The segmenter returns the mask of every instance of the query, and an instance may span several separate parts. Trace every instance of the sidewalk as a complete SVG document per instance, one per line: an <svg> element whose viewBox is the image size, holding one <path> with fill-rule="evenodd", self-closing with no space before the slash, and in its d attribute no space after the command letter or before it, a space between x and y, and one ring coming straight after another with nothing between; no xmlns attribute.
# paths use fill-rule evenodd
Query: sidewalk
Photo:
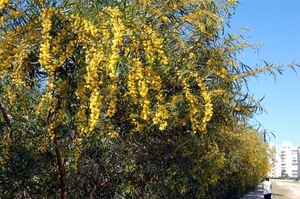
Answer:
<svg viewBox="0 0 300 199"><path fill-rule="evenodd" d="M249 192L240 199L264 199L263 194L262 186L260 185L258 185L256 190L251 191Z"/></svg>

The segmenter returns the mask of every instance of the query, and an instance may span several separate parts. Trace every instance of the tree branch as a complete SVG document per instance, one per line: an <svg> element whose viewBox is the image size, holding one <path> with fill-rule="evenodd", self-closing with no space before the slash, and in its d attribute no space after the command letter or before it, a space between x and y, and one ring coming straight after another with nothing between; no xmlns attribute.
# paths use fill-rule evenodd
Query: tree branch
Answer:
<svg viewBox="0 0 300 199"><path fill-rule="evenodd" d="M54 136L53 140L55 145L55 150L57 158L58 165L60 177L60 181L62 188L61 186L60 197L61 199L65 199L66 187L66 173L62 157L61 156L60 150L57 138L57 129L55 129L54 132Z"/></svg>
<svg viewBox="0 0 300 199"><path fill-rule="evenodd" d="M2 100L0 97L0 108L5 121L8 128L9 136L9 137L12 142L13 136L12 131L12 127L11 120L8 115L5 108L2 104Z"/></svg>
<svg viewBox="0 0 300 199"><path fill-rule="evenodd" d="M53 140L56 154L58 166L60 177L61 188L60 193L60 199L65 199L66 197L66 189L67 191L66 184L66 171L64 166L64 162L61 156L61 153L57 138L58 132L56 127L53 131L54 135ZM52 117L51 111L49 111L49 113L47 117L47 125L50 125L51 115ZM56 112L60 107L60 101L58 101L58 105L55 110Z"/></svg>

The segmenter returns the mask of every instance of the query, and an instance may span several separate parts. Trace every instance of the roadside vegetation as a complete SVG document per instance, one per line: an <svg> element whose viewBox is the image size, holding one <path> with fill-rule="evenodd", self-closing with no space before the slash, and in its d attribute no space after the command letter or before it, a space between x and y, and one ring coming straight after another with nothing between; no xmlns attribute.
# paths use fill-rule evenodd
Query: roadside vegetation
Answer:
<svg viewBox="0 0 300 199"><path fill-rule="evenodd" d="M238 54L246 48L256 48L256 44L250 44L240 35L232 35L225 32L236 7L236 1L184 0L163 1L157 0L96 0L92 1L69 0L18 0L14 1L0 0L0 107L0 198L208 198L238 198L250 188L255 187L268 174L268 147L260 133L249 125L249 120L263 110L259 100L253 99L250 91L246 89L249 78L264 73L275 75L276 71L280 73L283 67L267 64L252 68L238 60Z"/></svg>

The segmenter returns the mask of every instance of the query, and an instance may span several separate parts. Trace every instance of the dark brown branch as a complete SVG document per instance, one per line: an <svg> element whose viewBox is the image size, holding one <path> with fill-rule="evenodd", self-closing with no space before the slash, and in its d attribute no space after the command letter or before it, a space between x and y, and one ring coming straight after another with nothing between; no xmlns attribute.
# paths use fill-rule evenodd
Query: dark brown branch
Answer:
<svg viewBox="0 0 300 199"><path fill-rule="evenodd" d="M54 141L56 155L57 159L58 166L60 178L61 187L60 194L60 199L65 199L66 197L66 190L67 192L66 183L66 171L64 166L64 162L61 156L61 153L57 138L58 132L56 128L55 128L53 132L54 134L53 143ZM51 115L52 117L51 111L49 111L49 113L47 117L47 125L50 125ZM58 105L55 110L56 112L60 107L60 99L58 102Z"/></svg>
<svg viewBox="0 0 300 199"><path fill-rule="evenodd" d="M61 199L65 199L66 193L66 173L63 161L61 155L59 146L57 138L57 129L55 129L54 132L54 136L53 140L55 145L55 150L57 158L58 165L60 177L61 189L60 193L60 197Z"/></svg>
<svg viewBox="0 0 300 199"><path fill-rule="evenodd" d="M9 137L12 142L13 137L12 130L12 126L11 121L6 111L6 110L2 104L2 100L0 97L0 108L5 121L8 128L9 136Z"/></svg>

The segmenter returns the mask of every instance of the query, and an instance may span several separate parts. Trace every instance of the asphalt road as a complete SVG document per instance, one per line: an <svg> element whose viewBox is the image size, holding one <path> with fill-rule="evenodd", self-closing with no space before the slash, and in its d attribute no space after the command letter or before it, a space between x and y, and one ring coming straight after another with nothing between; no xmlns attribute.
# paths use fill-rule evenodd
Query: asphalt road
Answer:
<svg viewBox="0 0 300 199"><path fill-rule="evenodd" d="M300 199L300 182L295 182L291 180L279 180L271 179L272 184L273 188L273 199Z"/></svg>
<svg viewBox="0 0 300 199"><path fill-rule="evenodd" d="M295 182L291 180L285 180L271 179L273 189L272 192L272 199L300 199L300 182ZM263 199L263 191L261 185L258 185L257 189L250 192L243 196L241 199Z"/></svg>

